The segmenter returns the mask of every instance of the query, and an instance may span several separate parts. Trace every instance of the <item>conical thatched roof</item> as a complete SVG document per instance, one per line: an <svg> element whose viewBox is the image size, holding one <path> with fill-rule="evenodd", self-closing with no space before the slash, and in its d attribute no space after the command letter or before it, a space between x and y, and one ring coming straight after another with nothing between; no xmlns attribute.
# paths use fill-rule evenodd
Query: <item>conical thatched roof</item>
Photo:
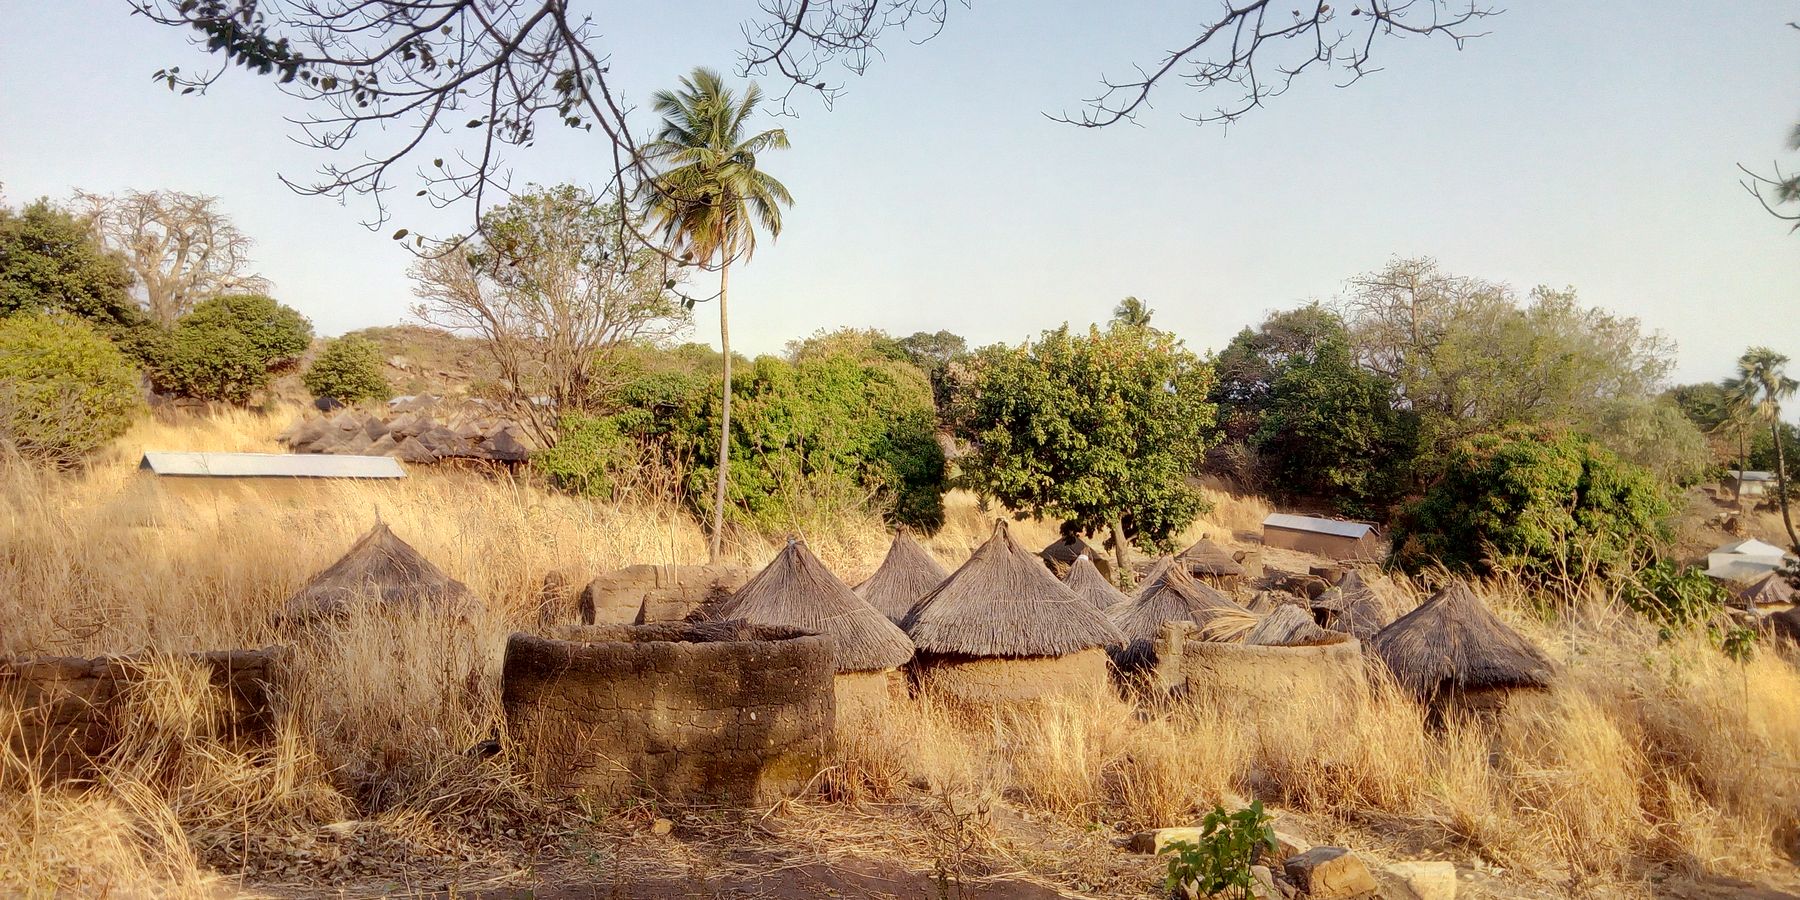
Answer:
<svg viewBox="0 0 1800 900"><path fill-rule="evenodd" d="M1498 619L1463 581L1452 581L1420 606L1381 631L1372 642L1373 649L1383 659L1400 684L1425 701L1442 694L1484 689L1532 688L1548 686L1553 664L1538 648Z"/></svg>
<svg viewBox="0 0 1800 900"><path fill-rule="evenodd" d="M395 534L384 524L378 524L358 539L339 560L314 576L289 599L283 619L295 623L342 614L354 603L368 601L408 608L428 606L454 611L475 601L467 586L453 579Z"/></svg>
<svg viewBox="0 0 1800 900"><path fill-rule="evenodd" d="M1019 546L1001 520L991 538L974 552L968 561L910 611L903 624L921 652L976 657L1025 657L1058 656L1122 642L1119 634L1102 613L1055 578L1038 558Z"/></svg>
<svg viewBox="0 0 1800 900"><path fill-rule="evenodd" d="M1151 573L1144 584L1128 603L1109 610L1108 616L1128 642L1116 658L1121 666L1133 666L1151 661L1154 655L1153 644L1164 624L1173 621L1191 621L1203 626L1222 614L1245 615L1247 611L1217 591L1193 579L1183 566L1164 559Z"/></svg>
<svg viewBox="0 0 1800 900"><path fill-rule="evenodd" d="M1337 585L1319 596L1312 604L1312 608L1328 628L1349 634L1364 642L1371 641L1391 620L1385 607L1359 572L1351 571L1343 576Z"/></svg>
<svg viewBox="0 0 1800 900"><path fill-rule="evenodd" d="M941 565L903 529L897 532L881 565L872 576L854 589L858 595L896 624L902 621L912 606L942 583L949 576Z"/></svg>
<svg viewBox="0 0 1800 900"><path fill-rule="evenodd" d="M1102 574L1089 557L1084 555L1076 558L1063 582L1079 596L1093 604L1098 609L1104 611L1122 603L1128 603L1130 598L1118 589Z"/></svg>
<svg viewBox="0 0 1800 900"><path fill-rule="evenodd" d="M740 620L753 625L788 627L831 636L836 641L836 667L839 672L871 671L895 668L913 657L913 642L893 623L839 580L800 541L791 541L768 566L725 601L707 613L709 619Z"/></svg>
<svg viewBox="0 0 1800 900"><path fill-rule="evenodd" d="M1796 591L1780 573L1772 571L1736 593L1735 598L1740 606L1754 611L1758 606L1792 604L1796 602Z"/></svg>
<svg viewBox="0 0 1800 900"><path fill-rule="evenodd" d="M1243 643L1251 645L1280 646L1311 646L1340 643L1351 640L1348 634L1327 630L1318 626L1303 607L1292 604L1282 604L1256 624L1244 637Z"/></svg>
<svg viewBox="0 0 1800 900"><path fill-rule="evenodd" d="M1059 577L1063 576L1079 557L1086 555L1103 575L1110 577L1111 564L1100 551L1085 541L1079 536L1071 534L1065 536L1043 548L1038 555Z"/></svg>
<svg viewBox="0 0 1800 900"><path fill-rule="evenodd" d="M1230 553L1209 540L1203 538L1181 553L1177 558L1187 569L1190 573L1199 576L1241 576L1245 574L1245 570Z"/></svg>

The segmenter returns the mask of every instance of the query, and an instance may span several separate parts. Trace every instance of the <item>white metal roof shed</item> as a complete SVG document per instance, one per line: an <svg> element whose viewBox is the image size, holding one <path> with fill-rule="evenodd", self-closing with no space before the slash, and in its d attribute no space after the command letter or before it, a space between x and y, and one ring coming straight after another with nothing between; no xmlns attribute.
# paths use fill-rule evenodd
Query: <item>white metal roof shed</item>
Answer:
<svg viewBox="0 0 1800 900"><path fill-rule="evenodd" d="M1331 535L1341 537L1356 539L1369 535L1374 529L1372 525L1366 523L1291 514L1274 513L1267 516L1262 523L1264 527L1273 527Z"/></svg>
<svg viewBox="0 0 1800 900"><path fill-rule="evenodd" d="M382 456L208 452L145 452L138 468L162 476L185 477L398 479L408 476L398 459Z"/></svg>

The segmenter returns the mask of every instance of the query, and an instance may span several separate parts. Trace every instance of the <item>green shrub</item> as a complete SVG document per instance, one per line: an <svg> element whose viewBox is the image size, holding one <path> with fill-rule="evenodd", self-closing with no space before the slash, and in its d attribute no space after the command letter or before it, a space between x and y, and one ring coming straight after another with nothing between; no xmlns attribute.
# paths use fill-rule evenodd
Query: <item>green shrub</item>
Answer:
<svg viewBox="0 0 1800 900"><path fill-rule="evenodd" d="M128 294L133 279L121 258L108 253L95 242L84 220L41 199L17 212L0 207L0 315L57 311L74 314L102 326L129 325L144 318Z"/></svg>
<svg viewBox="0 0 1800 900"><path fill-rule="evenodd" d="M273 373L288 367L311 344L312 326L300 313L261 295L232 295L205 300L181 318L173 329L145 343L144 353L153 384L159 391L210 401L244 404L267 386Z"/></svg>
<svg viewBox="0 0 1800 900"><path fill-rule="evenodd" d="M1277 848L1272 822L1259 801L1253 801L1249 807L1228 814L1222 806L1217 806L1202 819L1199 842L1175 841L1160 852L1170 855L1164 888L1172 894L1186 885L1195 896L1248 900L1253 896L1254 881L1251 868L1260 852Z"/></svg>
<svg viewBox="0 0 1800 900"><path fill-rule="evenodd" d="M123 433L142 406L136 371L129 358L92 327L72 317L25 313L0 318L0 442L29 458L68 465Z"/></svg>
<svg viewBox="0 0 1800 900"><path fill-rule="evenodd" d="M1620 460L1584 435L1545 428L1516 428L1497 434L1481 435L1460 443L1445 459L1443 476L1417 501L1403 509L1392 531L1394 564L1413 572L1436 564L1485 575L1497 568L1512 568L1539 579L1570 580L1591 572L1628 571L1646 563L1658 542L1666 536L1666 522L1673 510L1661 486L1645 469Z"/></svg>
<svg viewBox="0 0 1800 900"><path fill-rule="evenodd" d="M621 469L633 459L631 438L621 426L621 417L566 416L562 419L556 444L533 455L530 464L555 487L577 495L599 499L612 499Z"/></svg>
<svg viewBox="0 0 1800 900"><path fill-rule="evenodd" d="M382 372L379 351L375 344L364 338L351 335L334 339L327 343L302 376L303 385L316 397L329 398L345 404L368 400L385 400L392 396L392 391Z"/></svg>
<svg viewBox="0 0 1800 900"><path fill-rule="evenodd" d="M1673 631L1707 623L1713 619L1730 599L1729 593L1721 583L1706 575L1698 567L1684 567L1666 558L1643 568L1632 581L1627 583L1623 598L1630 608L1659 626L1666 636Z"/></svg>

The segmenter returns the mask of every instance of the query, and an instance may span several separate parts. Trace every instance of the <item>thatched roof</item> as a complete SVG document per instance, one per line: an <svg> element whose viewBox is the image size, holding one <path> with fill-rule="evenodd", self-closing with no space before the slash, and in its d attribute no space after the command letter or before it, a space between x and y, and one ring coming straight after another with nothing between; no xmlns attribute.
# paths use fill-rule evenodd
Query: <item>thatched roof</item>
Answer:
<svg viewBox="0 0 1800 900"><path fill-rule="evenodd" d="M1370 641L1392 621L1385 607L1359 572L1351 571L1343 576L1337 585L1319 596L1311 605L1316 617L1328 628L1349 634L1364 642Z"/></svg>
<svg viewBox="0 0 1800 900"><path fill-rule="evenodd" d="M1155 568L1129 603L1110 609L1107 615L1127 641L1126 647L1116 656L1121 666L1134 666L1153 659L1153 643L1165 623L1173 621L1192 621L1203 626L1219 615L1243 615L1245 610L1212 588L1196 581L1184 567L1166 559Z"/></svg>
<svg viewBox="0 0 1800 900"><path fill-rule="evenodd" d="M1282 604L1256 624L1244 637L1243 643L1251 645L1280 646L1313 646L1340 643L1351 640L1350 636L1344 633L1326 630L1316 625L1310 614L1301 606L1290 604Z"/></svg>
<svg viewBox="0 0 1800 900"><path fill-rule="evenodd" d="M283 615L284 622L299 623L343 614L354 603L368 601L404 608L437 607L453 612L475 601L466 585L453 579L406 542L394 535L384 523L380 523L359 538L339 560L314 576L289 599Z"/></svg>
<svg viewBox="0 0 1800 900"><path fill-rule="evenodd" d="M1273 612L1283 606L1298 606L1304 608L1308 607L1306 599L1300 595L1284 590L1275 589L1258 591L1245 606L1252 612L1265 615Z"/></svg>
<svg viewBox="0 0 1800 900"><path fill-rule="evenodd" d="M1246 571L1232 555L1211 541L1203 538L1182 552L1177 558L1191 574L1198 576L1226 577L1244 575Z"/></svg>
<svg viewBox="0 0 1800 900"><path fill-rule="evenodd" d="M1004 521L999 521L991 538L974 552L968 561L910 611L903 624L921 652L974 657L1027 657L1060 656L1092 648L1120 644L1121 638L1106 616L1055 578L1039 559L1018 545L1010 534Z"/></svg>
<svg viewBox="0 0 1800 900"><path fill-rule="evenodd" d="M1064 583L1079 596L1087 600L1097 608L1103 611L1120 604L1129 602L1129 597L1115 587L1097 568L1091 558L1084 555L1079 557L1070 567Z"/></svg>
<svg viewBox="0 0 1800 900"><path fill-rule="evenodd" d="M915 604L945 580L949 575L938 562L903 529L897 532L881 565L870 578L855 588L856 593L897 625Z"/></svg>
<svg viewBox="0 0 1800 900"><path fill-rule="evenodd" d="M1548 686L1553 664L1537 647L1498 619L1463 581L1452 581L1420 606L1381 631L1372 642L1373 649L1383 659L1400 684L1425 701L1442 694L1484 689L1536 688Z"/></svg>
<svg viewBox="0 0 1800 900"><path fill-rule="evenodd" d="M839 672L871 671L895 668L911 659L914 646L905 633L829 571L800 541L791 541L766 567L724 602L706 611L706 618L717 620L741 620L753 625L789 627L831 636L836 641L836 667Z"/></svg>
<svg viewBox="0 0 1800 900"><path fill-rule="evenodd" d="M1739 605L1746 609L1754 610L1759 606L1791 604L1796 603L1796 590L1778 571L1772 571L1737 592L1734 597Z"/></svg>
<svg viewBox="0 0 1800 900"><path fill-rule="evenodd" d="M1063 537L1042 549L1038 555L1058 577L1063 577L1078 558L1084 555L1090 559L1103 575L1110 577L1111 563L1101 551L1089 544L1079 536L1071 534Z"/></svg>

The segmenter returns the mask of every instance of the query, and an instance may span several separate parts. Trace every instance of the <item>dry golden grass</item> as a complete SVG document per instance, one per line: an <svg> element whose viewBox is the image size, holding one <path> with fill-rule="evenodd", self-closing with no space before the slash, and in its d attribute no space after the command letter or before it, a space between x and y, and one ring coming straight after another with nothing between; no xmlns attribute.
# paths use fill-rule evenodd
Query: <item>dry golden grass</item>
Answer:
<svg viewBox="0 0 1800 900"><path fill-rule="evenodd" d="M704 536L688 515L659 497L608 505L548 494L503 476L419 470L402 485L159 485L132 471L142 449L270 450L286 418L238 413L200 424L141 423L92 471L65 477L0 467L0 654L183 651L270 643L269 615L311 574L332 561L377 517L489 601L487 614L457 625L401 616L356 616L331 639L298 647L304 680L278 741L246 752L213 735L197 670L161 661L131 707L126 746L86 791L48 785L15 753L0 758L0 835L0 894L215 896L242 888L222 871L279 879L295 865L330 875L417 859L514 860L536 847L526 825L555 817L503 765L463 754L499 727L497 669L506 633L536 619L540 579L554 569L585 577L633 562L700 562ZM842 740L842 764L825 778L826 796L842 804L949 796L1020 807L1066 826L1126 829L1191 822L1201 810L1260 796L1376 853L1403 843L1459 859L1475 854L1563 892L1634 893L1656 871L1732 874L1756 881L1782 869L1800 819L1800 672L1766 648L1744 665L1723 657L1700 632L1667 641L1596 594L1549 603L1505 582L1485 592L1500 614L1547 649L1562 667L1555 689L1516 705L1490 730L1463 724L1433 732L1413 702L1379 684L1347 728L1319 729L1329 717L1308 698L1255 722L1234 710L1136 707L1108 694L981 715L912 700ZM852 583L874 570L887 544L875 517L847 511L802 529L817 555ZM950 495L947 524L927 545L949 566L988 536L993 515L967 494ZM1215 512L1183 539L1253 530L1268 508L1258 500L1215 494ZM740 536L731 552L736 563L761 565L779 539ZM1012 529L1029 546L1055 539L1054 525L1027 521ZM1417 603L1415 587L1379 586L1394 607ZM0 748L18 718L0 712ZM1562 611L1553 623L1531 611L1548 606Z"/></svg>

